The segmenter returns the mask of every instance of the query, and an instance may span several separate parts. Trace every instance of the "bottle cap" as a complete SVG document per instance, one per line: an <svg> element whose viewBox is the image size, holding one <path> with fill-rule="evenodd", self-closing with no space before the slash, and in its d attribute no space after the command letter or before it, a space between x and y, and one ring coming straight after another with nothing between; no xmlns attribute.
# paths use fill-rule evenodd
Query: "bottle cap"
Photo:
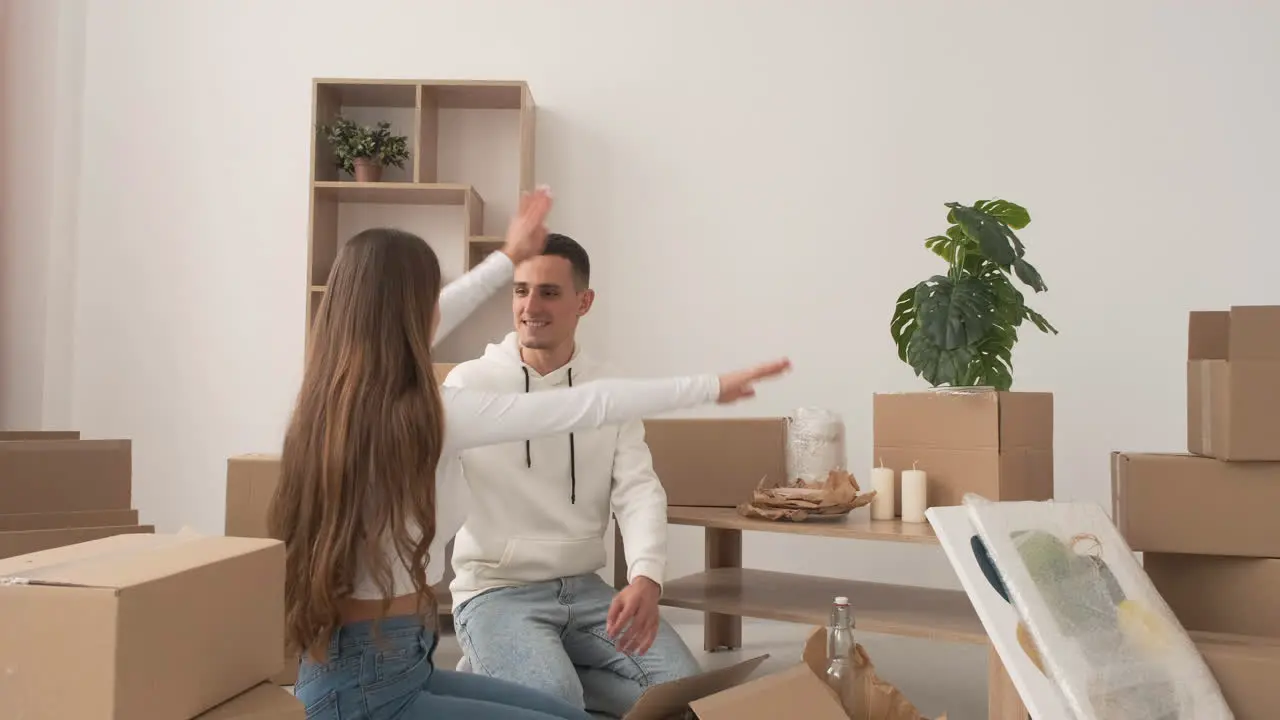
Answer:
<svg viewBox="0 0 1280 720"><path fill-rule="evenodd" d="M848 605L849 601L847 597L843 596L837 596L835 599L835 604L840 605Z"/></svg>

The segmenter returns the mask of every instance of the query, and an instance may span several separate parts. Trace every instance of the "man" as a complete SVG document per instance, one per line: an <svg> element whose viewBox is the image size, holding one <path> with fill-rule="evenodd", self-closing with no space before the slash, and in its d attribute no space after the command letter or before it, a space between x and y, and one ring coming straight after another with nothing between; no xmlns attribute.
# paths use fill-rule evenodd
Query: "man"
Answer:
<svg viewBox="0 0 1280 720"><path fill-rule="evenodd" d="M591 711L623 716L649 685L699 673L700 667L687 646L658 614L666 551L666 495L653 469L642 422L466 451L461 460L473 497L468 519L454 540L452 593L457 634L472 671L542 689ZM515 330L500 343L488 346L482 357L456 366L445 384L498 392L530 392L582 383L605 374L603 366L589 356L575 338L576 328L593 304L588 253L565 235L549 234L542 254L522 262L515 270L512 302ZM617 593L596 574L606 563L604 537L611 511L617 517L628 563L628 587Z"/></svg>

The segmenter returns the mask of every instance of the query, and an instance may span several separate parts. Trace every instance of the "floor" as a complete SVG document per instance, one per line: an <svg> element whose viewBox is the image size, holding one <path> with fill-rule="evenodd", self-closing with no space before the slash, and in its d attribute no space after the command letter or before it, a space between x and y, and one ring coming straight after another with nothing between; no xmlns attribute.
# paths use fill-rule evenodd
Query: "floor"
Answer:
<svg viewBox="0 0 1280 720"><path fill-rule="evenodd" d="M945 713L948 720L984 720L987 715L986 679L987 675L985 647L876 635L864 633L857 638L866 648L882 678L897 685L927 718L935 718ZM743 639L745 647L734 651L707 653L702 651L702 614L663 607L663 615L673 624L708 670L767 653L771 656L757 673L766 673L783 669L799 661L801 646L811 628L797 624L750 620L744 620ZM449 668L455 667L461 656L454 636L449 635L442 639L436 655L437 666Z"/></svg>

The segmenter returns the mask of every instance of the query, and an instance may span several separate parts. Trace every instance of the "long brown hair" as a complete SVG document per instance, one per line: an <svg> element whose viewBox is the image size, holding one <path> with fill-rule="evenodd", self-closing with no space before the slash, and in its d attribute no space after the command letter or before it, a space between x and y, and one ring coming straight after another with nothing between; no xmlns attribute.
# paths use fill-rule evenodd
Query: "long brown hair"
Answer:
<svg viewBox="0 0 1280 720"><path fill-rule="evenodd" d="M424 573L435 528L435 474L441 450L444 423L439 388L434 378L429 344L442 282L437 256L421 238L406 232L378 227L355 235L339 252L315 318L301 387L283 445L282 474L268 517L272 535L286 542L286 639L294 647L320 657L321 646L340 625L340 602L352 593L358 562L368 568L384 595L383 617L393 594L389 549L394 549L409 567L421 609L435 604Z"/></svg>

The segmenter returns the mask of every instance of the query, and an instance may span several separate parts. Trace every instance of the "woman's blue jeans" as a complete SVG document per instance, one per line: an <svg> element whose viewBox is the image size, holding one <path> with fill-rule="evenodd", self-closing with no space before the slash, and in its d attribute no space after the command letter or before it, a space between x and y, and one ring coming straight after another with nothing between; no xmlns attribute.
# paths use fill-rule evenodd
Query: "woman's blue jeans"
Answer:
<svg viewBox="0 0 1280 720"><path fill-rule="evenodd" d="M483 676L438 669L432 664L438 636L416 617L392 617L381 622L375 637L372 621L345 625L331 637L325 662L317 663L309 655L302 658L294 693L305 704L307 720L588 720L591 716L553 696L514 684Z"/></svg>

